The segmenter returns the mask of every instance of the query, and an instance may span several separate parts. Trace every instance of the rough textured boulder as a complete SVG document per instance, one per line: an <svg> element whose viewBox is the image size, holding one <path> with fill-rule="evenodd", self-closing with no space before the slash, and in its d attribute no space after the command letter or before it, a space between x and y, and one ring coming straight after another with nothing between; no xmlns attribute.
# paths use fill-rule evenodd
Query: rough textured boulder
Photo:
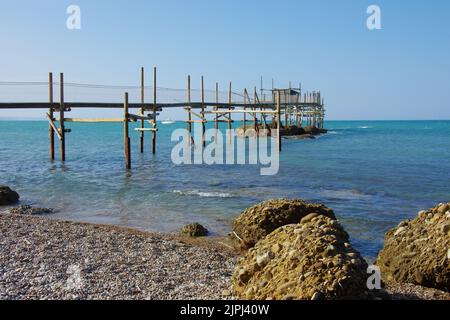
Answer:
<svg viewBox="0 0 450 320"><path fill-rule="evenodd" d="M180 229L180 232L179 232L181 236L194 237L203 237L208 235L208 230L204 227L198 223L195 223L187 225Z"/></svg>
<svg viewBox="0 0 450 320"><path fill-rule="evenodd" d="M401 222L398 227L387 232L385 239L385 244L377 259L376 264L381 268L383 278L388 281L394 281L400 283L409 283L450 291L450 203L447 204L441 204L436 207L426 211L420 211L418 217L413 220Z"/></svg>
<svg viewBox="0 0 450 320"><path fill-rule="evenodd" d="M285 225L298 223L305 217L311 218L316 215L325 215L335 220L335 216L332 210L320 204L309 204L301 200L295 200L279 199L273 200L265 201L247 209L237 217L233 223L233 235L238 238L243 246L249 248L255 245L259 241L276 229Z"/></svg>
<svg viewBox="0 0 450 320"><path fill-rule="evenodd" d="M9 205L14 204L18 202L20 197L18 193L6 186L0 186L0 205Z"/></svg>
<svg viewBox="0 0 450 320"><path fill-rule="evenodd" d="M350 246L348 235L337 221L324 216L318 216L299 224L287 225L278 229L256 244L240 261L232 278L232 285L233 295L240 299L259 300L273 299L277 300L356 299L365 299L369 297L366 291L367 272L367 265L363 258Z"/></svg>

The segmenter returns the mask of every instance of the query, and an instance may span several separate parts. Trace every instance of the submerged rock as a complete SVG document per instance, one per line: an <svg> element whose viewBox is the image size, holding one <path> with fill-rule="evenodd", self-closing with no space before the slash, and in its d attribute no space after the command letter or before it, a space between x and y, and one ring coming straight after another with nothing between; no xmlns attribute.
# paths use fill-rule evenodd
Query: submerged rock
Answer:
<svg viewBox="0 0 450 320"><path fill-rule="evenodd" d="M208 230L204 227L198 223L195 223L187 225L180 229L180 232L179 232L181 236L194 237L203 237L208 235Z"/></svg>
<svg viewBox="0 0 450 320"><path fill-rule="evenodd" d="M242 126L236 129L236 133L237 137L241 138L246 137L267 136L271 136L272 132L271 133L272 127L271 129L270 124L266 126L264 126L264 124L257 123L256 128L254 124L250 125L246 125L246 128L244 132L244 127Z"/></svg>
<svg viewBox="0 0 450 320"><path fill-rule="evenodd" d="M280 199L265 201L247 209L236 218L233 223L233 235L240 240L242 246L249 248L253 246L259 241L276 229L284 225L299 223L302 219L310 214L314 213L318 215L324 215L335 220L335 216L332 210L320 204L309 204L301 200L295 200Z"/></svg>
<svg viewBox="0 0 450 320"><path fill-rule="evenodd" d="M273 299L277 300L364 299L368 298L366 283L366 276L367 264L357 251L350 246L348 235L337 221L322 215L317 215L307 219L303 223L287 225L279 228L262 240L241 259L232 278L233 295L239 299L258 300Z"/></svg>
<svg viewBox="0 0 450 320"><path fill-rule="evenodd" d="M435 288L446 291L450 291L450 203L445 204L441 204L429 210L419 212L419 215L413 220L401 222L398 227L391 230L386 233L384 247L381 251L376 261L382 272L382 276L388 281L392 281L400 283L410 283L428 287Z"/></svg>
<svg viewBox="0 0 450 320"><path fill-rule="evenodd" d="M0 186L0 205L9 205L14 204L18 202L20 197L18 193L15 191L6 186Z"/></svg>
<svg viewBox="0 0 450 320"><path fill-rule="evenodd" d="M314 138L314 136L322 134L327 133L327 130L325 129L318 128L314 126L301 127L294 125L290 125L286 126L282 126L280 130L281 136L288 137L296 137L304 139L310 138ZM259 122L256 126L256 128L254 124L246 126L245 132L243 126L237 128L236 133L238 137L244 137L267 136L276 136L276 132L272 124L270 123L265 126Z"/></svg>
<svg viewBox="0 0 450 320"><path fill-rule="evenodd" d="M304 133L306 134L317 135L321 134L329 132L328 131L328 130L315 127L316 126L308 126L304 128Z"/></svg>
<svg viewBox="0 0 450 320"><path fill-rule="evenodd" d="M43 215L52 214L56 211L55 210L51 208L39 208L33 207L29 205L21 205L21 206L10 209L9 212L10 214L25 215Z"/></svg>

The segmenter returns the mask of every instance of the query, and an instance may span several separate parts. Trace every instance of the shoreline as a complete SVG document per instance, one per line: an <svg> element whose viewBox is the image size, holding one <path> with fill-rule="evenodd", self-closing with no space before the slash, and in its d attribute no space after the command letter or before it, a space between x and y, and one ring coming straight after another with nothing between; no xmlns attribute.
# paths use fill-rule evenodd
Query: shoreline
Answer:
<svg viewBox="0 0 450 320"><path fill-rule="evenodd" d="M169 234L143 231L128 227L61 220L49 217L12 215L3 213L0 217L1 244L0 261L0 299L128 299L185 300L198 299L230 299L226 292L229 290L231 277L237 264L239 254L224 237L187 238ZM414 285L387 283L385 289L380 292L379 299L395 300L414 299L450 300L450 293Z"/></svg>

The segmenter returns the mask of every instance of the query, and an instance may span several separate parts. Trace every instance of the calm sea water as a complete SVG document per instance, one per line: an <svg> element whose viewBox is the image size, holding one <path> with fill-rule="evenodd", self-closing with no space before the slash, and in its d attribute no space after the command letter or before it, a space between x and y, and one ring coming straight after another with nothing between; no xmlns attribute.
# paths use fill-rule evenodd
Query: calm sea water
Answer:
<svg viewBox="0 0 450 320"><path fill-rule="evenodd" d="M242 210L262 200L281 197L298 198L325 204L333 209L351 236L353 244L367 257L374 257L382 246L384 233L404 219L414 217L419 210L428 208L438 203L450 200L450 121L386 122L361 121L357 122L329 121L326 125L331 132L314 140L284 140L279 174L273 177L261 176L257 166L208 166L204 165L178 166L172 164L170 154L174 143L169 140L173 130L186 124L160 125L157 156L150 155L150 138L146 139L146 154L138 154L138 133L132 132L132 172L126 172L123 167L122 128L121 124L68 124L72 131L67 138L67 163L48 161L47 123L43 121L0 121L0 184L10 185L19 191L23 203L55 208L59 210L55 217L74 220L130 226L147 230L171 232L185 224L197 221L205 225L216 234L225 234L229 231L231 222Z"/></svg>

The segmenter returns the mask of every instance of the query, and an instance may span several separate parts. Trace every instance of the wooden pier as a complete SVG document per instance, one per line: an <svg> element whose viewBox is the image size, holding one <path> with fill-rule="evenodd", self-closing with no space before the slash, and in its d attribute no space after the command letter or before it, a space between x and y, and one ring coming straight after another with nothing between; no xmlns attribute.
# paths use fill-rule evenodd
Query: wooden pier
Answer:
<svg viewBox="0 0 450 320"><path fill-rule="evenodd" d="M0 109L48 109L46 115L49 125L50 159L55 160L55 134L60 142L60 161L66 161L66 133L70 133L70 129L65 128L67 122L97 123L114 122L123 123L124 135L124 155L126 168L131 170L131 143L129 133L129 122L138 122L139 126L134 130L139 131L139 151L144 154L144 142L145 132L150 132L152 136L152 154L156 153L157 129L157 117L161 111L171 108L183 108L187 113L188 144L196 144L192 134L192 124L200 123L202 128L202 142L196 142L204 147L206 143L205 138L206 126L207 122L214 122L215 134L215 141L217 142L218 123L227 123L228 129L232 129L234 121L233 115L241 115L243 124L243 135L246 136L247 130L251 129L257 132L262 128L276 139L281 152L283 130L294 127L301 127L305 126L323 129L325 113L324 102L320 92L302 92L301 85L297 88L290 88L264 90L262 87L259 95L255 86L251 97L246 88L240 93L233 92L231 81L228 85L227 99L219 99L219 83L215 84L215 98L211 101L206 100L204 78L201 76L200 97L199 101L192 101L191 77L187 76L187 88L184 102L158 102L157 69L153 69L153 98L151 103L145 101L145 70L141 67L140 78L140 87L129 87L140 90L140 103L129 103L129 92L123 92L123 101L115 103L103 102L73 102L65 101L65 85L63 72L59 76L59 82L55 83L52 72L48 74L48 82L38 84L48 84L48 102L0 102ZM76 108L123 109L123 117L117 118L74 118L66 117L67 113ZM59 85L59 101L54 100L54 84ZM137 114L130 113L130 109L138 110ZM16 83L2 83L10 86ZM268 92L269 98L265 95L264 91ZM240 99L233 99L233 95Z"/></svg>

